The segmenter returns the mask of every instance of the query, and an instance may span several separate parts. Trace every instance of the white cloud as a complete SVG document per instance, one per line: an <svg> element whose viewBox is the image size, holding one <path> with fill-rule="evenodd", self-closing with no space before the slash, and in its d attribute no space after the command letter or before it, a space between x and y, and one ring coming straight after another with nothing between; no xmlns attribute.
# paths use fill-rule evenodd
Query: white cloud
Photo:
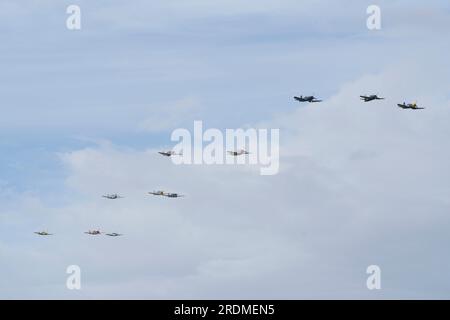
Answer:
<svg viewBox="0 0 450 320"><path fill-rule="evenodd" d="M62 152L60 158L66 170L65 189L54 192L63 195L63 204L49 205L39 195L16 191L3 184L1 197L8 200L0 215L3 237L0 243L0 272L9 276L0 278L0 297L53 298L341 298L389 298L448 297L448 285L437 272L446 269L450 262L442 252L442 244L448 242L449 176L448 164L449 108L447 62L443 55L448 45L443 43L435 47L436 38L432 36L416 45L411 36L406 42L369 44L370 50L361 48L366 43L348 44L346 39L333 51L324 45L307 50L301 44L281 47L292 50L282 57L277 45L268 45L265 51L228 49L225 55L246 57L238 61L225 61L219 76L229 76L222 82L238 87L255 81L247 74L256 74L273 87L287 85L276 77L285 73L295 89L332 78L338 82L343 76L330 67L335 64L349 75L360 74L337 89L323 89L335 93L321 104L303 105L291 111L284 109L257 127L281 128L281 170L279 175L268 177L241 167L176 166L152 149L144 150L120 147L113 143ZM120 106L81 110L74 108L57 116L47 111L45 125L74 123L82 131L87 123L98 125L110 117L110 128L122 124L122 131L138 129L154 132L189 123L204 103L203 96L178 93L187 98L167 104L142 105L148 88L143 76L145 87L129 109ZM257 13L270 14L279 4L238 7L235 1L216 8L199 1L200 10L193 13L195 17ZM79 264L83 273L81 293L65 289L66 267L71 264ZM366 288L366 266L380 264L383 276L382 292L369 292ZM149 196L145 192L160 188L189 195L183 199L165 199ZM123 238L89 237L81 232L92 228L125 233ZM415 99L428 109L416 112L400 110L394 104ZM239 105L228 108L224 113L241 122L242 96L236 96ZM358 95L376 93L388 99L367 104L360 102ZM53 238L36 237L32 232L45 227L56 234ZM113 192L125 195L124 199L112 201L101 198L101 194ZM272 93L268 89L248 112L256 115L261 102ZM223 86L224 97L233 96L236 88ZM138 23L145 22L146 14L142 12L140 18L129 14ZM207 69L223 60L218 58L205 63ZM379 71L366 76L360 66ZM184 8L180 3L173 14L180 14ZM119 19L104 8L108 19ZM98 97L84 90L85 99ZM161 29L169 21L161 15ZM315 80L303 75L318 72ZM38 122L34 112L27 121ZM392 29L383 36L396 36ZM292 10L289 14L297 15L303 11ZM129 27L129 19L120 21ZM331 22L322 27L329 31ZM229 123L221 118L220 125Z"/></svg>
<svg viewBox="0 0 450 320"><path fill-rule="evenodd" d="M429 103L426 110L406 112L395 107L398 98L393 83L402 78L396 70L388 69L378 75L367 76L343 86L340 92L324 103L299 108L294 112L271 123L271 128L279 125L285 132L281 165L286 168L276 177L264 177L232 167L176 166L152 150L139 151L107 145L65 153L62 158L69 172L67 184L74 196L74 202L56 210L46 219L57 228L59 246L46 240L59 257L37 256L36 247L24 259L53 265L52 272L70 262L81 265L85 274L85 286L79 297L113 298L213 298L398 297L445 297L445 285L432 275L435 270L450 263L441 257L440 245L448 238L445 228L450 222L446 214L449 207L447 183L449 179L447 141L448 102ZM372 263L380 265L384 276L382 292L374 295L365 288L365 268ZM91 226L127 234L121 239L90 238L80 233ZM161 199L146 195L146 191L160 188L188 194L186 199ZM358 101L358 93L375 88L389 99L380 102L364 103ZM107 192L120 192L127 197L117 201L101 200L100 195ZM61 281L55 274L46 272L46 281L37 281L36 285ZM417 87L433 91L432 85L421 79ZM55 296L78 297L60 288ZM410 71L409 82L423 71L419 68ZM432 292L423 291L431 283L437 288Z"/></svg>

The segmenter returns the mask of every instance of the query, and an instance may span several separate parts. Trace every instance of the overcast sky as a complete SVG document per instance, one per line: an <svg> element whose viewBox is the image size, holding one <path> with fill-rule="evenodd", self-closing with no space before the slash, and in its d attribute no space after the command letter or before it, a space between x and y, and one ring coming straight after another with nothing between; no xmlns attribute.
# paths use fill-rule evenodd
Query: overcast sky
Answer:
<svg viewBox="0 0 450 320"><path fill-rule="evenodd" d="M55 1L24 1L0 0L0 298L141 298L288 298L450 298L450 256L446 247L450 240L450 139L450 5L447 1L275 0L229 1L185 0L157 1ZM170 132L181 127L192 130L194 120L202 120L205 128L280 128L280 173L262 177L257 170L244 166L177 166L156 152L173 146ZM71 31L66 28L66 7L72 3L81 6L82 30ZM66 289L66 267L77 264L82 270L82 290ZM382 30L368 31L366 8L373 3L381 6ZM366 284L368 265L381 266L382 290L368 290ZM182 199L150 197L145 192L160 188L188 195ZM118 238L88 236L82 233L93 228L126 234ZM325 101L319 104L298 104L292 96L313 94ZM426 110L416 111L398 109L396 103L417 101ZM386 100L362 103L359 94L382 95ZM101 198L104 193L121 193L125 198L112 201ZM55 233L54 237L40 237L32 233L43 229Z"/></svg>

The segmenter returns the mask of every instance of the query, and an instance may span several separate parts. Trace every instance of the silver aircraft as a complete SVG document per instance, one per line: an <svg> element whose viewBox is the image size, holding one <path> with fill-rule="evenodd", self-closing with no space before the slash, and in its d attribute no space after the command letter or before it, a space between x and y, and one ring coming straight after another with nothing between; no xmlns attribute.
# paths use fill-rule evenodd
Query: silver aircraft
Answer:
<svg viewBox="0 0 450 320"><path fill-rule="evenodd" d="M159 190L159 191L148 192L149 194L157 196L162 196L166 197L171 198L185 197L184 195L176 193L171 193Z"/></svg>
<svg viewBox="0 0 450 320"><path fill-rule="evenodd" d="M161 190L156 191L148 192L149 194L157 196L165 196L165 192Z"/></svg>
<svg viewBox="0 0 450 320"><path fill-rule="evenodd" d="M49 236L54 234L51 234L46 231L40 231L38 232L33 232L36 234L42 236Z"/></svg>
<svg viewBox="0 0 450 320"><path fill-rule="evenodd" d="M165 196L171 198L175 198L184 197L186 196L181 194L175 193L166 193Z"/></svg>
<svg viewBox="0 0 450 320"><path fill-rule="evenodd" d="M117 194L108 194L101 196L108 199L118 199L123 198L123 197Z"/></svg>
<svg viewBox="0 0 450 320"><path fill-rule="evenodd" d="M300 95L298 98L298 96L294 96L294 99L300 102L306 102L313 103L322 102L322 100L320 100L313 96L304 96Z"/></svg>
<svg viewBox="0 0 450 320"><path fill-rule="evenodd" d="M238 151L227 151L228 153L229 154L233 156L237 156L249 154L249 152L243 149L242 149Z"/></svg>
<svg viewBox="0 0 450 320"><path fill-rule="evenodd" d="M94 235L100 235L101 233L101 231L99 230L87 230L89 231L85 232L85 234Z"/></svg>

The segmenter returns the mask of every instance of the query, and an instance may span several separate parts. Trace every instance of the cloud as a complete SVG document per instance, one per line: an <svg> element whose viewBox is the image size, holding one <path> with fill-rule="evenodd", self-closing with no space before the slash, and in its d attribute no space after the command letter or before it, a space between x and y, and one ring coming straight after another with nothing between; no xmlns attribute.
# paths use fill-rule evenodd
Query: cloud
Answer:
<svg viewBox="0 0 450 320"><path fill-rule="evenodd" d="M440 245L448 240L446 229L450 222L446 214L449 208L447 183L449 179L447 141L448 102L443 98L422 112L406 112L395 107L396 93L393 83L402 78L402 67L363 77L342 86L341 90L325 103L301 107L268 123L272 127L281 127L283 132L280 174L269 178L231 166L176 166L150 149L142 151L105 144L62 154L61 159L68 171L66 185L74 200L45 217L56 230L60 244L46 242L55 255L38 255L36 248L21 260L54 266L45 275L45 281L36 281L31 273L28 277L38 286L55 283L55 287L47 297L142 298L402 298L446 297L446 285L433 275L437 269L450 264L450 260L442 257ZM73 294L57 284L63 280L62 270L68 263L81 265L84 276L84 289ZM369 264L379 264L383 273L383 290L377 294L365 289L366 269ZM120 239L88 238L81 231L95 226L108 231L123 232L127 235ZM188 194L186 199L162 199L148 196L145 192L160 188ZM355 94L376 87L388 100L364 104ZM119 192L127 197L116 202L99 198L105 192ZM424 79L415 86L432 92L422 100L433 99L433 86ZM409 82L424 71L418 67L409 71ZM29 297L39 296L31 289ZM11 257L11 251L4 251L4 255ZM426 291L431 284L435 290ZM25 288L28 283L18 282Z"/></svg>
<svg viewBox="0 0 450 320"><path fill-rule="evenodd" d="M0 272L9 276L0 278L0 297L11 298L446 298L449 284L436 270L445 270L450 262L442 252L442 244L448 242L449 124L448 63L443 54L449 47L437 37L446 30L431 26L432 33L407 19L389 27L389 22L404 2L396 8L385 6L387 22L379 34L366 34L363 5L335 8L322 2L286 2L290 10L274 1L245 4L222 2L216 7L200 0L185 14L186 4L155 3L143 10L121 5L86 4L85 17L97 18L95 31L87 31L67 44L47 62L48 42L33 44L39 49L33 59L9 58L14 69L5 70L2 105L14 106L4 113L2 130L15 133L22 128L47 142L38 128L45 128L47 134L59 135L70 127L77 135L90 136L101 143L89 146L66 144L57 153L64 172L64 184L52 190L24 190L15 187L14 176L2 179L0 198L5 201L1 209ZM178 126L191 127L191 121L197 116L208 120L207 126L230 127L241 125L281 129L281 170L277 176L262 176L246 167L222 166L176 166L155 151L170 137L133 147L137 130L147 139ZM366 289L366 267L377 263L382 269L382 291L373 293ZM67 265L78 264L82 269L82 291L76 292L65 289ZM290 96L298 91L321 90L313 93L326 100L320 104L297 106ZM184 199L162 199L146 194L156 188L187 194ZM82 232L93 228L126 234L122 238L90 237ZM401 110L395 104L415 100L427 109L418 112ZM376 93L388 99L365 104L359 101L358 95ZM53 238L40 238L31 233L44 228L56 233ZM126 197L113 202L102 198L101 194L118 192ZM11 40L13 48L24 56L24 47ZM444 26L443 13L439 13L438 26ZM405 30L421 31L417 36L413 31L403 39ZM110 35L97 43L98 35ZM59 22L56 14L49 24ZM34 158L27 154L24 164ZM20 95L29 87L30 95ZM39 82L35 75L46 75ZM79 44L85 51L74 50Z"/></svg>

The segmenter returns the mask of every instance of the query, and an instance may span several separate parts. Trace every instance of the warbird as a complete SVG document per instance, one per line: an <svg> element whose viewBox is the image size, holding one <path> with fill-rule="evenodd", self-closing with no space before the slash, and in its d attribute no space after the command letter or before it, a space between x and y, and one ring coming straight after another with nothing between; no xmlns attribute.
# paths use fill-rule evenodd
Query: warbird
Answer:
<svg viewBox="0 0 450 320"><path fill-rule="evenodd" d="M249 154L249 152L243 149L242 149L238 151L228 151L229 154L233 156L238 156L246 154Z"/></svg>
<svg viewBox="0 0 450 320"><path fill-rule="evenodd" d="M294 96L294 99L300 102L307 102L311 103L322 102L322 100L319 100L313 96L304 96L304 98L301 94L300 97L296 96Z"/></svg>
<svg viewBox="0 0 450 320"><path fill-rule="evenodd" d="M363 100L365 102L369 102L375 100L383 100L386 98L381 98L376 95L362 96L364 95L360 96L361 100Z"/></svg>
<svg viewBox="0 0 450 320"><path fill-rule="evenodd" d="M398 107L404 109L410 109L417 110L426 109L422 107L418 107L416 103L416 102L408 104L407 105L404 101L403 104L397 104Z"/></svg>
<svg viewBox="0 0 450 320"><path fill-rule="evenodd" d="M54 234L51 234L45 231L41 231L39 232L33 232L36 234L42 236L49 236Z"/></svg>
<svg viewBox="0 0 450 320"><path fill-rule="evenodd" d="M166 193L165 196L171 198L175 198L184 197L186 196L181 194L175 193Z"/></svg>
<svg viewBox="0 0 450 320"><path fill-rule="evenodd" d="M184 197L185 196L177 193L172 193L161 191L154 191L152 192L148 192L149 194L157 196L163 196L167 197L172 198Z"/></svg>
<svg viewBox="0 0 450 320"><path fill-rule="evenodd" d="M165 194L165 192L160 190L158 191L147 192L149 193L149 194L157 196L164 196Z"/></svg>
<svg viewBox="0 0 450 320"><path fill-rule="evenodd" d="M117 194L109 194L101 196L108 199L116 199L123 198L123 197Z"/></svg>
<svg viewBox="0 0 450 320"><path fill-rule="evenodd" d="M170 150L172 151L165 151L157 152L160 154L167 157L175 156L176 155L180 156L182 155L181 151L180 153L175 153L177 152Z"/></svg>
<svg viewBox="0 0 450 320"><path fill-rule="evenodd" d="M101 233L101 231L99 230L90 230L86 232L85 233L85 234L94 235L100 235Z"/></svg>
<svg viewBox="0 0 450 320"><path fill-rule="evenodd" d="M115 237L122 236L122 234L114 233L107 233L106 236Z"/></svg>

